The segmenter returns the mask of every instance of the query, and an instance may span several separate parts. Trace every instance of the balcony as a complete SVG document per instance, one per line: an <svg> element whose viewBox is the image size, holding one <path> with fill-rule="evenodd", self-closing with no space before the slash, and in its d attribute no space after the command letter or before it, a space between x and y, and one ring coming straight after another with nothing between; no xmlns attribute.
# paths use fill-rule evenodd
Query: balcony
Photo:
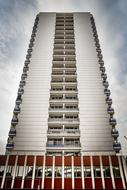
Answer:
<svg viewBox="0 0 127 190"><path fill-rule="evenodd" d="M100 66L100 70L104 73L105 71L105 67L104 66Z"/></svg>
<svg viewBox="0 0 127 190"><path fill-rule="evenodd" d="M103 59L103 57L101 53L99 51L98 54L99 59Z"/></svg>
<svg viewBox="0 0 127 190"><path fill-rule="evenodd" d="M105 95L110 96L110 94L111 94L109 89L105 89L104 92Z"/></svg>
<svg viewBox="0 0 127 190"><path fill-rule="evenodd" d="M102 77L105 82L107 78L107 75L105 74L101 74L101 78Z"/></svg>
<svg viewBox="0 0 127 190"><path fill-rule="evenodd" d="M77 82L76 78L65 78L65 82L68 83L76 83Z"/></svg>
<svg viewBox="0 0 127 190"><path fill-rule="evenodd" d="M11 128L9 132L9 137L13 137L16 136L16 129L12 127Z"/></svg>
<svg viewBox="0 0 127 190"><path fill-rule="evenodd" d="M110 107L107 109L107 112L111 115L115 114L114 113L114 109Z"/></svg>
<svg viewBox="0 0 127 190"><path fill-rule="evenodd" d="M29 48L27 51L27 53L31 55L32 49L33 48Z"/></svg>
<svg viewBox="0 0 127 190"><path fill-rule="evenodd" d="M119 135L118 130L117 130L114 128L112 128L111 133L112 137L116 138L114 139L118 138Z"/></svg>
<svg viewBox="0 0 127 190"><path fill-rule="evenodd" d="M101 49L99 48L98 48L95 50L99 53L101 53ZM96 33L95 36L98 36Z"/></svg>
<svg viewBox="0 0 127 190"><path fill-rule="evenodd" d="M24 74L24 72L21 77L22 78L20 79L24 81L27 77L27 73Z"/></svg>
<svg viewBox="0 0 127 190"><path fill-rule="evenodd" d="M24 85L25 87L26 82L24 81L20 81L19 87L20 86L22 89Z"/></svg>
<svg viewBox="0 0 127 190"><path fill-rule="evenodd" d="M115 118L110 118L109 123L111 124L109 125L115 126L117 123Z"/></svg>
<svg viewBox="0 0 127 190"><path fill-rule="evenodd" d="M19 88L18 91L18 95L22 95L24 93L24 89L23 88Z"/></svg>
<svg viewBox="0 0 127 190"><path fill-rule="evenodd" d="M103 84L105 88L108 88L109 84L107 81L104 81Z"/></svg>
<svg viewBox="0 0 127 190"><path fill-rule="evenodd" d="M15 113L13 114L17 114L20 113L20 109L19 105L16 105L13 112Z"/></svg>
<svg viewBox="0 0 127 190"><path fill-rule="evenodd" d="M30 61L28 60L25 61L25 66L29 66L27 65L30 64Z"/></svg>
<svg viewBox="0 0 127 190"><path fill-rule="evenodd" d="M60 148L64 147L64 144L51 144L47 143L46 146L46 147L55 148Z"/></svg>
<svg viewBox="0 0 127 190"><path fill-rule="evenodd" d="M54 135L56 136L58 134L64 136L71 136L69 135L73 136L78 135L78 137L80 133L79 129L68 129L62 130L64 129L60 129L56 128L58 129L48 129L47 133L49 133L47 134L51 136Z"/></svg>
<svg viewBox="0 0 127 190"><path fill-rule="evenodd" d="M14 115L11 121L12 126L16 126L18 123L18 118Z"/></svg>
<svg viewBox="0 0 127 190"><path fill-rule="evenodd" d="M6 149L10 150L14 148L14 143L12 142L8 142L6 145Z"/></svg>
<svg viewBox="0 0 127 190"><path fill-rule="evenodd" d="M103 60L99 60L99 64L102 66L104 66L104 61Z"/></svg>
<svg viewBox="0 0 127 190"><path fill-rule="evenodd" d="M27 72L29 68L28 66L24 66L23 71L23 72Z"/></svg>
<svg viewBox="0 0 127 190"><path fill-rule="evenodd" d="M58 113L62 112L63 113L75 113L79 112L79 109L77 108L71 108L73 109L69 108L71 109L67 108L49 108L49 113Z"/></svg>
<svg viewBox="0 0 127 190"><path fill-rule="evenodd" d="M63 123L67 124L65 123L69 124L74 123L75 124L79 124L79 119L78 118L76 119L71 119L67 118L69 119L57 118L49 118L48 121L48 123L61 123L59 124Z"/></svg>
<svg viewBox="0 0 127 190"><path fill-rule="evenodd" d="M54 75L58 76L57 75L59 76L60 74L60 76L63 75L63 71L53 71L52 73L52 77Z"/></svg>
<svg viewBox="0 0 127 190"><path fill-rule="evenodd" d="M67 147L75 147L73 148L77 147L81 147L81 143L79 141L67 140L65 138L64 146Z"/></svg>
<svg viewBox="0 0 127 190"><path fill-rule="evenodd" d="M54 79L54 78L50 81L53 83L63 83L63 78L59 79L59 78Z"/></svg>
<svg viewBox="0 0 127 190"><path fill-rule="evenodd" d="M70 103L77 103L78 102L78 98L69 98L71 99L67 98L50 98L49 101L53 103L61 102L61 103L65 102L65 103L69 102Z"/></svg>
<svg viewBox="0 0 127 190"><path fill-rule="evenodd" d="M121 144L118 142L114 142L113 145L113 149L117 152L119 152L121 149Z"/></svg>
<svg viewBox="0 0 127 190"><path fill-rule="evenodd" d="M112 99L108 97L107 99L106 97L106 102L110 107L112 104Z"/></svg>
<svg viewBox="0 0 127 190"><path fill-rule="evenodd" d="M19 105L20 105L22 101L21 96L22 95L18 95L16 100L16 104Z"/></svg>

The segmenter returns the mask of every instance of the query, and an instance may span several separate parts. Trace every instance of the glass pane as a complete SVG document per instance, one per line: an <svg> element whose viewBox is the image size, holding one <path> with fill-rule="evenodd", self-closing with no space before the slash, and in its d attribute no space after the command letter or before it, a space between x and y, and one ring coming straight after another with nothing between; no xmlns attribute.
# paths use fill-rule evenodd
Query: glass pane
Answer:
<svg viewBox="0 0 127 190"><path fill-rule="evenodd" d="M16 175L15 173L16 177L18 177L23 175L23 172L24 166L17 166L16 169Z"/></svg>
<svg viewBox="0 0 127 190"><path fill-rule="evenodd" d="M101 177L101 172L100 167L94 167L94 176L97 177Z"/></svg>
<svg viewBox="0 0 127 190"><path fill-rule="evenodd" d="M35 177L42 177L42 175L43 167L36 167L35 170Z"/></svg>
<svg viewBox="0 0 127 190"><path fill-rule="evenodd" d="M52 167L48 166L46 166L45 169L45 177L52 177Z"/></svg>
<svg viewBox="0 0 127 190"><path fill-rule="evenodd" d="M120 177L120 172L119 167L113 167L113 171L114 177Z"/></svg>
<svg viewBox="0 0 127 190"><path fill-rule="evenodd" d="M6 175L7 176L13 176L14 172L14 166L7 166Z"/></svg>
<svg viewBox="0 0 127 190"><path fill-rule="evenodd" d="M111 167L106 166L108 167L103 167L104 178L105 177L111 177L110 168Z"/></svg>
<svg viewBox="0 0 127 190"><path fill-rule="evenodd" d="M72 168L70 167L64 167L64 177L67 178L71 178L72 176Z"/></svg>
<svg viewBox="0 0 127 190"><path fill-rule="evenodd" d="M84 167L84 177L91 177L91 167Z"/></svg>
<svg viewBox="0 0 127 190"><path fill-rule="evenodd" d="M62 177L62 167L55 167L55 177Z"/></svg>
<svg viewBox="0 0 127 190"><path fill-rule="evenodd" d="M0 166L0 176L3 176L4 172L5 166Z"/></svg>
<svg viewBox="0 0 127 190"><path fill-rule="evenodd" d="M74 167L74 177L81 177L81 167Z"/></svg>
<svg viewBox="0 0 127 190"><path fill-rule="evenodd" d="M25 176L30 177L32 177L33 169L34 168L30 166L26 166L25 172Z"/></svg>

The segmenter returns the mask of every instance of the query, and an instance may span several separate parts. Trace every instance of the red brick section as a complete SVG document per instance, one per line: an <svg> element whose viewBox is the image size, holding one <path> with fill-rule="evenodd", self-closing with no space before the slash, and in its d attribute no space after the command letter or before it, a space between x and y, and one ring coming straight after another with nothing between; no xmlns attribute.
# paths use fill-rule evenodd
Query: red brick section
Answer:
<svg viewBox="0 0 127 190"><path fill-rule="evenodd" d="M65 156L64 159L64 166L71 166L72 164L72 160L71 156Z"/></svg>
<svg viewBox="0 0 127 190"><path fill-rule="evenodd" d="M75 190L76 189L82 189L82 178L75 178L74 183Z"/></svg>
<svg viewBox="0 0 127 190"><path fill-rule="evenodd" d="M100 166L100 163L99 156L93 156L93 166Z"/></svg>
<svg viewBox="0 0 127 190"><path fill-rule="evenodd" d="M95 189L102 189L102 179L100 178L95 178Z"/></svg>
<svg viewBox="0 0 127 190"><path fill-rule="evenodd" d="M34 189L41 189L42 181L42 179L40 178L36 178L34 181Z"/></svg>
<svg viewBox="0 0 127 190"><path fill-rule="evenodd" d="M28 156L27 159L27 164L25 165L29 166L33 166L34 162L34 156Z"/></svg>
<svg viewBox="0 0 127 190"><path fill-rule="evenodd" d="M55 159L55 166L62 166L62 157L60 156L56 156Z"/></svg>
<svg viewBox="0 0 127 190"><path fill-rule="evenodd" d="M53 164L53 157L51 156L46 156L46 166L52 166Z"/></svg>
<svg viewBox="0 0 127 190"><path fill-rule="evenodd" d="M36 159L36 166L43 166L43 156L37 156Z"/></svg>
<svg viewBox="0 0 127 190"><path fill-rule="evenodd" d="M119 166L118 159L118 157L116 156L111 156L112 166Z"/></svg>
<svg viewBox="0 0 127 190"><path fill-rule="evenodd" d="M74 156L74 166L81 166L81 157L77 156Z"/></svg>
<svg viewBox="0 0 127 190"><path fill-rule="evenodd" d="M90 160L90 156L84 156L83 159L83 165L86 166L90 166L91 165Z"/></svg>
<svg viewBox="0 0 127 190"><path fill-rule="evenodd" d="M0 158L0 164L1 166L6 164L6 162L7 156L3 155L1 155Z"/></svg>
<svg viewBox="0 0 127 190"><path fill-rule="evenodd" d="M15 179L14 184L14 189L21 189L22 178L20 177L19 177Z"/></svg>
<svg viewBox="0 0 127 190"><path fill-rule="evenodd" d="M13 166L15 165L16 156L14 155L13 155L9 156L9 158L8 165Z"/></svg>
<svg viewBox="0 0 127 190"><path fill-rule="evenodd" d="M31 189L31 185L32 179L30 179L26 178L24 182L24 189Z"/></svg>
<svg viewBox="0 0 127 190"><path fill-rule="evenodd" d="M18 156L18 160L17 165L20 166L24 166L25 158L25 156Z"/></svg>
<svg viewBox="0 0 127 190"><path fill-rule="evenodd" d="M62 189L62 179L60 178L55 178L54 183L54 188L55 190L59 190Z"/></svg>
<svg viewBox="0 0 127 190"><path fill-rule="evenodd" d="M44 183L44 189L52 189L52 179L50 178L45 178Z"/></svg>
<svg viewBox="0 0 127 190"><path fill-rule="evenodd" d="M109 160L108 156L102 156L102 162L103 166L109 166Z"/></svg>
<svg viewBox="0 0 127 190"><path fill-rule="evenodd" d="M64 181L64 189L69 190L73 189L72 188L72 179L70 178L65 178Z"/></svg>
<svg viewBox="0 0 127 190"><path fill-rule="evenodd" d="M113 189L112 183L112 179L110 178L105 178L105 183L106 189Z"/></svg>
<svg viewBox="0 0 127 190"><path fill-rule="evenodd" d="M92 189L92 178L86 178L85 181L85 189Z"/></svg>
<svg viewBox="0 0 127 190"><path fill-rule="evenodd" d="M72 189L72 178L65 178L64 181L64 189ZM60 178L55 178L54 183L54 187L56 190L62 188L62 179ZM75 177L74 182L75 189L82 189L82 182L81 178L76 178ZM45 178L44 181L44 189L51 189L52 179L50 178ZM5 179L4 188L5 189L11 189L12 177L8 177ZM92 189L92 179L90 178L86 178L84 179L85 183L85 189ZM14 188L21 189L21 186L22 178L20 177L16 178L15 179L14 184ZM64 159L64 165L67 166L72 166L72 157L70 156L65 156ZM121 178L115 178L115 181L116 189L123 189L122 181ZM95 178L95 188L98 189L102 189L102 182L101 178ZM111 178L105 178L105 183L106 189L112 189L112 182ZM43 160L44 160L43 156L37 156L36 159L36 166L43 166ZM40 178L36 178L34 182L34 188L37 189L38 187L41 188L42 179ZM18 155L18 160L17 165L20 166L24 166L25 156L20 155L19 157ZM55 159L55 166L62 166L62 157L60 156L56 156ZM46 156L46 166L52 166L53 162L53 157L51 156ZM83 158L83 162L84 166L90 166L90 156L84 156ZM81 157L77 156L75 156L74 159L74 166L81 166ZM24 187L26 189L30 189L31 187L31 180L30 178L26 178L25 180ZM8 165L10 165L14 166L15 164L16 156L14 155L10 155ZM109 166L109 160L108 156L102 156L102 162L103 166ZM34 162L34 156L28 156L27 159L27 165L29 166L33 166ZM96 166L100 166L100 163L99 156L93 156L93 165ZM112 165L115 166L119 166L118 161L118 157L116 156L111 156ZM7 156L3 155L5 156L0 156L0 165L5 165L6 163ZM3 178L0 178L0 183L2 179Z"/></svg>
<svg viewBox="0 0 127 190"><path fill-rule="evenodd" d="M4 189L11 189L12 179L12 177L7 177L5 180L4 185Z"/></svg>

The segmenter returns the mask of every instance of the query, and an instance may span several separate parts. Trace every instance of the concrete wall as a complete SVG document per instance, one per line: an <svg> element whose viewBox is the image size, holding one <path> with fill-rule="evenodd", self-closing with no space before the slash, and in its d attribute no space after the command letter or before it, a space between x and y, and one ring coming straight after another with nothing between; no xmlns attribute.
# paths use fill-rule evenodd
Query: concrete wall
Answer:
<svg viewBox="0 0 127 190"><path fill-rule="evenodd" d="M80 122L81 140L82 150L90 152L93 151L111 151L113 150L112 146L113 140L111 136L111 127L109 124L109 117L107 113L107 106L105 102L104 88L102 83L101 74L99 67L96 49L90 20L90 13L74 13L74 23L76 52L77 66L77 75L79 96L79 112Z"/></svg>
<svg viewBox="0 0 127 190"><path fill-rule="evenodd" d="M15 148L14 146L14 151L32 151L32 153L37 152L43 153L45 151L47 136L46 132L47 132L48 109L49 105L49 96L51 76L52 59L55 27L55 13L50 14L48 13L42 13L39 17L39 22L37 30L37 34L35 40L34 48L33 49L31 61L29 67L28 76L26 80L26 86L24 87L24 91L23 100L21 106L21 112L19 115L19 121L16 127L16 136L14 140Z"/></svg>

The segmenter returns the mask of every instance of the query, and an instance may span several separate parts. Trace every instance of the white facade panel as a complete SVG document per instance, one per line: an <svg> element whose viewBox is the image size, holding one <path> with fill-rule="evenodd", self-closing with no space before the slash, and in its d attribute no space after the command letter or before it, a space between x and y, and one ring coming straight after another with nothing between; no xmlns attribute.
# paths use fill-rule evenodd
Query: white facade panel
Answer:
<svg viewBox="0 0 127 190"><path fill-rule="evenodd" d="M17 151L23 153L21 152L29 153L29 151L33 153L35 152L42 153L46 150L47 133L46 135L47 129L48 114L49 100L49 93L51 77L52 58L53 50L54 37L55 27L55 13L44 13L39 15L39 22L38 26L31 59L29 66L28 76L26 80L26 84L24 88L24 93L22 102L21 107L21 111L18 117L19 122L16 128L16 136L14 139L14 143L15 145L13 154Z"/></svg>
<svg viewBox="0 0 127 190"><path fill-rule="evenodd" d="M90 13L74 13L74 19L75 41L76 50L77 68L77 73L78 87L79 95L78 93L79 101L79 109L80 107L79 114L80 121L81 141L82 151L86 151L90 152L95 151L95 152L104 151L113 151L113 140L111 134L111 127L109 124L109 117L107 111L107 106L105 102L104 88L102 84L101 73L99 67L97 55L92 29L90 18Z"/></svg>

